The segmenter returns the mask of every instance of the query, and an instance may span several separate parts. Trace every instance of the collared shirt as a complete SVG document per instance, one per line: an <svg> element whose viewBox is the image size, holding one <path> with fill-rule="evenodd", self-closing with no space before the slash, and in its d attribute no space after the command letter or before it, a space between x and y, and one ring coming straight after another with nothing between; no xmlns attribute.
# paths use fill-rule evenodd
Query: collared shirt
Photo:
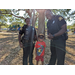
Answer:
<svg viewBox="0 0 75 75"><path fill-rule="evenodd" d="M48 20L47 25L47 31L48 35L50 32L52 35L56 33L60 30L61 30L61 28L65 23L66 25L66 22L62 16L58 15L53 15L52 19L50 20Z"/></svg>
<svg viewBox="0 0 75 75"><path fill-rule="evenodd" d="M30 27L34 29L34 33L32 34L36 35L36 31L34 27L32 26L29 27L28 25L25 25L20 29L19 34L23 35L24 33L24 37L27 37L29 36L29 41L30 39L31 41L32 30L29 29ZM28 38L27 38L27 39L28 39Z"/></svg>

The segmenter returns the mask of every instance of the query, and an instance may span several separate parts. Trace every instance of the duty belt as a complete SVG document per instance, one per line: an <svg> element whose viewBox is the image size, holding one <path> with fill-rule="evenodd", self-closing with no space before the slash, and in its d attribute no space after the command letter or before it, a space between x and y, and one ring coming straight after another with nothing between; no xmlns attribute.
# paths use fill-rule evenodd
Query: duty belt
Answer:
<svg viewBox="0 0 75 75"><path fill-rule="evenodd" d="M30 40L25 40L25 42L33 42Z"/></svg>
<svg viewBox="0 0 75 75"><path fill-rule="evenodd" d="M57 40L63 37L61 36L57 36L59 37L55 37L51 40Z"/></svg>

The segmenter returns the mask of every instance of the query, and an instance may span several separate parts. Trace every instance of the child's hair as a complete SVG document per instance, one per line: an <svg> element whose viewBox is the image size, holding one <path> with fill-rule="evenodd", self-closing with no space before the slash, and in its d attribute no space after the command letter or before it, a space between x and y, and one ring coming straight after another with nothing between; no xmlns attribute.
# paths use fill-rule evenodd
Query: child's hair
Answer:
<svg viewBox="0 0 75 75"><path fill-rule="evenodd" d="M43 37L45 36L43 34L39 34L38 37L38 38Z"/></svg>

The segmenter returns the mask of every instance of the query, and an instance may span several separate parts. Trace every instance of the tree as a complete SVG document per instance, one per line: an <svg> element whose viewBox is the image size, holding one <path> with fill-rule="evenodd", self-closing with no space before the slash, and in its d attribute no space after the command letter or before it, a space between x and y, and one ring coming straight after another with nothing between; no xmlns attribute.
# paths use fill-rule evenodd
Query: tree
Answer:
<svg viewBox="0 0 75 75"><path fill-rule="evenodd" d="M72 25L70 25L66 27L68 28L66 29L71 29Z"/></svg>
<svg viewBox="0 0 75 75"><path fill-rule="evenodd" d="M26 17L30 17L31 19L31 23L35 28L36 20L38 20L38 34L41 33L45 34L45 22L46 24L45 19L45 11L47 10L43 9L1 9L0 12L1 15L8 17L11 17L9 19L11 23L19 21L18 22L24 23ZM70 13L71 9L51 9L53 13L53 14L62 15L65 19L66 20L70 21L75 20L75 14L74 16L75 12L75 11L74 11ZM24 12L24 15L22 16L19 15L19 12L22 11Z"/></svg>
<svg viewBox="0 0 75 75"><path fill-rule="evenodd" d="M75 23L74 22L73 27L75 27Z"/></svg>
<svg viewBox="0 0 75 75"><path fill-rule="evenodd" d="M45 36L45 9L37 9L38 14L39 12L38 21L38 34L43 33Z"/></svg>
<svg viewBox="0 0 75 75"><path fill-rule="evenodd" d="M7 11L5 10L7 9L0 9L0 32L1 30L1 26L7 26L7 19L8 21L7 17L9 16L10 17L8 14L2 14ZM8 10L7 12L9 12Z"/></svg>
<svg viewBox="0 0 75 75"><path fill-rule="evenodd" d="M0 32L1 30L1 26L5 26L7 21L7 19L2 15L0 15Z"/></svg>

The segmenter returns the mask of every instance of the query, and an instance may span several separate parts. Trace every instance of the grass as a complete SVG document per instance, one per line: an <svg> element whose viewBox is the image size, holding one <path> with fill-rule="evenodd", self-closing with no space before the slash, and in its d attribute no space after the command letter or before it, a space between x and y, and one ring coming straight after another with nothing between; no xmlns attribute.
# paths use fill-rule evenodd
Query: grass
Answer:
<svg viewBox="0 0 75 75"><path fill-rule="evenodd" d="M22 48L19 47L18 38L18 34L17 33L13 34L13 33L8 32L6 33L0 33L0 65L22 65L22 62L23 52ZM69 38L66 43L67 45L66 44L66 49L68 53L66 53L65 62L66 65L75 65L75 35L69 35ZM48 39L46 37L45 43L46 41L47 47L46 48L44 60L45 60L44 63L44 64L48 64L50 57L51 52L50 51L50 46L49 48L50 43ZM34 65L36 65L35 54L35 49L33 53L34 57L33 55L33 61ZM39 62L39 65L41 65L41 62Z"/></svg>

